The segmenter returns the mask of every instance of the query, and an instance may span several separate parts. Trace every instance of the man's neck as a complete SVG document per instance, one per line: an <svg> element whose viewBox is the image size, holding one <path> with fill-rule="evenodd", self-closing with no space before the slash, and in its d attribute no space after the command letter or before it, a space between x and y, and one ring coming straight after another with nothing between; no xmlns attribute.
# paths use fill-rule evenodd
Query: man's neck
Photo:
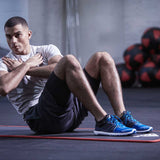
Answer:
<svg viewBox="0 0 160 160"><path fill-rule="evenodd" d="M24 51L18 54L15 55L28 55L31 51L31 46L29 45L26 49L22 50Z"/></svg>

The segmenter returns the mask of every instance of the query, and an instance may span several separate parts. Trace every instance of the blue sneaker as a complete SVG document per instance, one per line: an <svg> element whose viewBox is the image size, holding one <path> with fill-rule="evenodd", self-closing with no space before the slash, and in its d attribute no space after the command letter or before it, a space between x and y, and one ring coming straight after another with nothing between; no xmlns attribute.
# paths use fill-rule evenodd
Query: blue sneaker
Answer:
<svg viewBox="0 0 160 160"><path fill-rule="evenodd" d="M123 112L123 117L122 115L121 119L124 125L128 127L135 128L137 133L146 133L151 131L154 129L150 126L148 126L141 123L132 117L131 112L127 111Z"/></svg>
<svg viewBox="0 0 160 160"><path fill-rule="evenodd" d="M94 132L95 135L100 135L115 136L122 136L131 135L135 133L136 133L136 129L131 128L127 127L121 123L118 119L120 119L116 116L110 115L107 115L104 119L99 122L96 122L96 126Z"/></svg>

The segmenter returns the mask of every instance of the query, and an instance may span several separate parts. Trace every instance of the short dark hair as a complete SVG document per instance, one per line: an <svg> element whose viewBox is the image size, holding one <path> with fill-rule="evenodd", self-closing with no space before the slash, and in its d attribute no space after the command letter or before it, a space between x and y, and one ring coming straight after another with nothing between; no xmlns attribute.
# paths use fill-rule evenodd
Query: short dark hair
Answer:
<svg viewBox="0 0 160 160"><path fill-rule="evenodd" d="M28 27L28 23L27 22L24 18L17 16L13 17L10 17L12 18L8 19L4 26L4 30L6 27L14 27L16 25L21 24L23 26Z"/></svg>

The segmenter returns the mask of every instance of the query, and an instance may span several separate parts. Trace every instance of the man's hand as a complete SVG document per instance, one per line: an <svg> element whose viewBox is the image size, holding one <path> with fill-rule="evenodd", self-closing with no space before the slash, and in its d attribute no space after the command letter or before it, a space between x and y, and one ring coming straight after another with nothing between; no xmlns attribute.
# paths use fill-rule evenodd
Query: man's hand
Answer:
<svg viewBox="0 0 160 160"><path fill-rule="evenodd" d="M62 57L61 55L56 55L52 57L48 60L48 64L46 65L41 66L37 67L31 67L26 74L31 76L44 78L48 78L53 71L55 67Z"/></svg>
<svg viewBox="0 0 160 160"><path fill-rule="evenodd" d="M7 66L10 71L14 70L16 68L23 63L22 60L18 59L20 60L12 60L12 59L7 57L3 57L2 59L3 61Z"/></svg>
<svg viewBox="0 0 160 160"><path fill-rule="evenodd" d="M6 95L11 91L17 87L30 68L40 68L35 66L37 66L40 65L43 61L41 54L36 54L36 55L30 58L25 62L19 61L17 60L13 60L9 58L3 57L3 61L11 71L11 72L4 71L0 71L0 95L6 96L4 95Z"/></svg>
<svg viewBox="0 0 160 160"><path fill-rule="evenodd" d="M3 57L2 59L3 61L7 66L10 71L14 70L16 68L23 63L23 62L21 59L17 60L13 60L13 59L7 57ZM30 58L25 62L24 63L25 63L29 64L30 68L35 67L41 64L43 61L42 57L40 53L37 54Z"/></svg>
<svg viewBox="0 0 160 160"><path fill-rule="evenodd" d="M30 58L24 63L27 63L30 67L30 68L38 66L43 63L43 59L41 54L39 53Z"/></svg>

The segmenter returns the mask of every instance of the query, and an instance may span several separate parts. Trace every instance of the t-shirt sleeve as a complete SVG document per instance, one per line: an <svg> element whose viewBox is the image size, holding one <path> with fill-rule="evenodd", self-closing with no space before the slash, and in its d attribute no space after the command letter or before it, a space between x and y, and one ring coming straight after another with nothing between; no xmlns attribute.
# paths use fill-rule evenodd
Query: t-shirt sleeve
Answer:
<svg viewBox="0 0 160 160"><path fill-rule="evenodd" d="M56 55L62 55L59 49L54 45L51 44L49 45L45 48L45 53L44 51L45 56L47 59L48 60L52 57Z"/></svg>
<svg viewBox="0 0 160 160"><path fill-rule="evenodd" d="M2 59L0 59L0 71L8 71L8 67L3 63Z"/></svg>

